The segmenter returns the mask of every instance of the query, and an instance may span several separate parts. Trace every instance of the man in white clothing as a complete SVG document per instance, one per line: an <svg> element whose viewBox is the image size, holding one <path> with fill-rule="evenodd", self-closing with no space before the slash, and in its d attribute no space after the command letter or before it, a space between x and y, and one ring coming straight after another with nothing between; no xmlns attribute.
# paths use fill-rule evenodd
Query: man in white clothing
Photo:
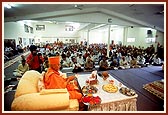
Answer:
<svg viewBox="0 0 168 115"><path fill-rule="evenodd" d="M120 66L118 67L122 69L130 68L130 66L125 58L125 56L122 56L122 57L119 62Z"/></svg>
<svg viewBox="0 0 168 115"><path fill-rule="evenodd" d="M84 66L84 60L82 56L82 54L78 54L80 55L77 57L77 63L78 63L82 66Z"/></svg>

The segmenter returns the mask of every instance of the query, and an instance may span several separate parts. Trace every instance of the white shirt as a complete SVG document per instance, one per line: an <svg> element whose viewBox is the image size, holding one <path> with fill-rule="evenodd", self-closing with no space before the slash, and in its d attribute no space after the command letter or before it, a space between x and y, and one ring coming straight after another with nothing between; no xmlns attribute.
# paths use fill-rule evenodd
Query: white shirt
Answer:
<svg viewBox="0 0 168 115"><path fill-rule="evenodd" d="M77 57L77 63L82 64L80 65L84 64L84 62L83 57Z"/></svg>
<svg viewBox="0 0 168 115"><path fill-rule="evenodd" d="M161 59L159 58L154 58L154 61L153 62L157 64L161 64Z"/></svg>
<svg viewBox="0 0 168 115"><path fill-rule="evenodd" d="M138 64L144 64L145 62L145 58L142 56L143 57L137 56Z"/></svg>

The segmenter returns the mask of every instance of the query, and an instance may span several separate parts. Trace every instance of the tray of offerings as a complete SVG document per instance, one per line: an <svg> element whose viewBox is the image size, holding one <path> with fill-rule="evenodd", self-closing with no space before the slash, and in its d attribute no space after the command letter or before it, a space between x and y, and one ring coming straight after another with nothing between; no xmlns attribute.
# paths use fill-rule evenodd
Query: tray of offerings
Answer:
<svg viewBox="0 0 168 115"><path fill-rule="evenodd" d="M123 95L130 96L134 96L136 93L134 90L126 87L121 87L119 90L119 92L123 94Z"/></svg>
<svg viewBox="0 0 168 115"><path fill-rule="evenodd" d="M98 90L95 86L89 85L85 86L83 86L82 91L82 93L86 94L91 93L89 94L93 94L97 93Z"/></svg>

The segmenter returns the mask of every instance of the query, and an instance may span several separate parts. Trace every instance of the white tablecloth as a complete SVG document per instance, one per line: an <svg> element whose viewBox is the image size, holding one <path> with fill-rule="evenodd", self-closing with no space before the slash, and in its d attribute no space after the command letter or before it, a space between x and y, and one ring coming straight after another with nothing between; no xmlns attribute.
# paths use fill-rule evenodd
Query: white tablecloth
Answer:
<svg viewBox="0 0 168 115"><path fill-rule="evenodd" d="M101 99L102 101L100 105L96 107L89 107L89 110L104 111L135 111L137 110L136 103L136 99L138 95L137 94L133 96L127 96L122 94L118 91L115 93L109 93L103 90L102 87L103 85L108 84L109 79L110 80L114 80L114 84L120 88L119 85L121 83L110 75L110 77L106 80L105 81L99 76L97 77L99 82L97 85L93 85L98 89L98 92L94 95L98 95ZM78 77L78 81L81 88L86 85L86 81L91 74L86 74L80 75L79 73ZM122 87L126 87L123 83Z"/></svg>

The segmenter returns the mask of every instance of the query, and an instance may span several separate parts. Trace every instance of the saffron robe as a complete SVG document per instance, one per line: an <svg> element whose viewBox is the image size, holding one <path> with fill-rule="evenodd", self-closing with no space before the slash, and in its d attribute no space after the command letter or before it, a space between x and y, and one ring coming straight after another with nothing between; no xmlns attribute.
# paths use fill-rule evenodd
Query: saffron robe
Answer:
<svg viewBox="0 0 168 115"><path fill-rule="evenodd" d="M58 71L53 70L52 68L48 68L47 72L46 72L43 81L44 79L44 84L46 89L56 89L67 88L68 91L70 95L70 99L81 99L82 95L81 93L76 90L74 84L68 83L67 82L67 78L63 78Z"/></svg>

